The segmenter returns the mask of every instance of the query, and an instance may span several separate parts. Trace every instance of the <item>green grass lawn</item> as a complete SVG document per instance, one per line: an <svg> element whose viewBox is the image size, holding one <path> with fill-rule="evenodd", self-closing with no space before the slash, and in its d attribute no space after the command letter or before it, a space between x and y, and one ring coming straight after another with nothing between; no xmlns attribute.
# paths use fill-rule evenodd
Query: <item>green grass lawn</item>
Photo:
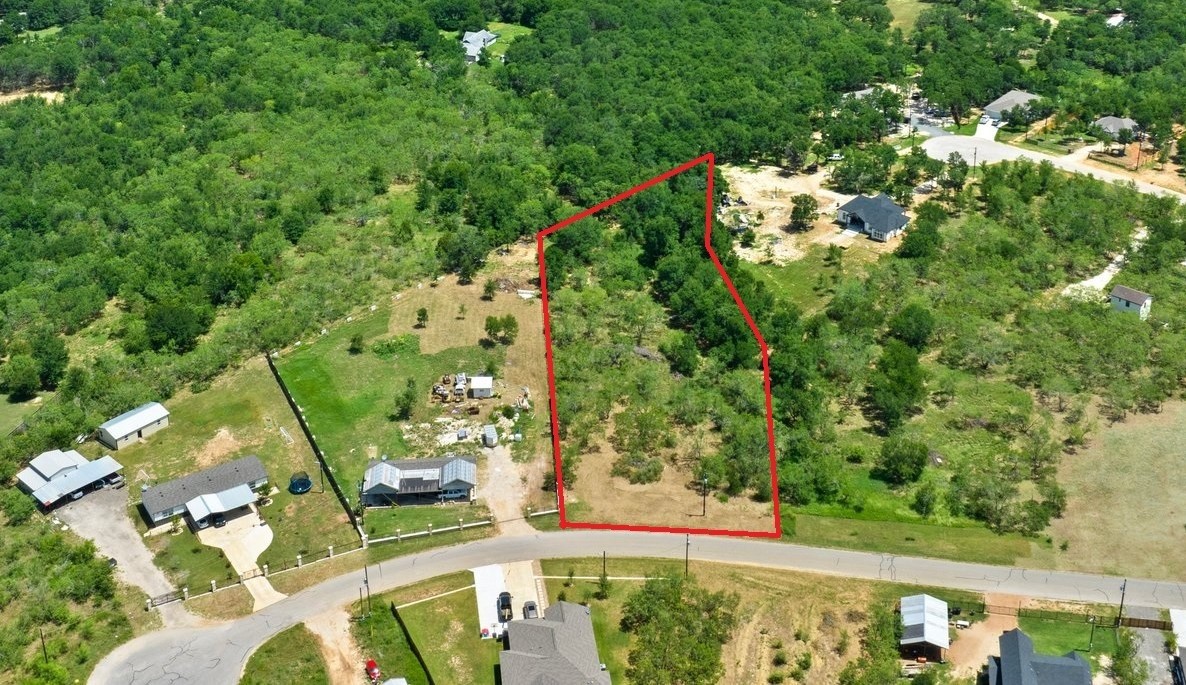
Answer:
<svg viewBox="0 0 1186 685"><path fill-rule="evenodd" d="M961 125L957 126L953 125L944 127L944 129L958 135L972 136L976 132L978 125L978 118L970 118Z"/></svg>
<svg viewBox="0 0 1186 685"><path fill-rule="evenodd" d="M264 644L250 657L239 685L287 685L298 682L309 685L329 685L327 670L315 637L302 623L276 634Z"/></svg>
<svg viewBox="0 0 1186 685"><path fill-rule="evenodd" d="M913 29L921 12L929 6L921 0L887 0L886 5L893 17L890 28L901 28L904 34L909 35Z"/></svg>
<svg viewBox="0 0 1186 685"><path fill-rule="evenodd" d="M435 531L457 529L459 519L465 524L489 519L490 515L489 509L482 503L456 504L407 506L379 509L369 508L365 514L364 528L371 538L385 537L396 534L397 529L404 533L416 532L428 529L429 523Z"/></svg>
<svg viewBox="0 0 1186 685"><path fill-rule="evenodd" d="M1095 672L1099 672L1099 655L1112 655L1117 647L1116 629L1108 627L1096 627L1093 640L1091 624L1084 622L1050 620L1021 617L1019 621L1019 628L1033 640L1035 652L1048 655L1061 656L1073 651L1081 654L1091 661Z"/></svg>
<svg viewBox="0 0 1186 685"><path fill-rule="evenodd" d="M377 340L387 338L390 311L385 308L339 327L310 344L285 355L277 364L288 388L305 413L306 421L343 488L357 487L369 460L368 447L377 455L386 454L393 458L411 456L412 448L403 436L403 422L391 419L395 395L404 390L407 379L415 379L419 392L412 422L427 422L441 411L429 406L427 398L432 385L442 374L465 370L471 372L501 365L505 348L484 349L476 345L446 349L434 354L423 354L413 351L401 352L386 360L370 349ZM359 354L350 354L348 348L353 335L362 335L366 350Z"/></svg>
<svg viewBox="0 0 1186 685"><path fill-rule="evenodd" d="M55 25L39 30L29 30L23 31L19 37L37 39L51 36L59 33L63 27Z"/></svg>
<svg viewBox="0 0 1186 685"><path fill-rule="evenodd" d="M487 50L492 58L498 58L504 56L509 45L518 37L532 33L532 29L520 25L498 22L491 22L487 28L492 32L498 34L498 40L492 45Z"/></svg>
<svg viewBox="0 0 1186 685"><path fill-rule="evenodd" d="M5 396L0 401L0 435L6 435L40 407L41 403L34 400L22 402L12 402ZM49 392L39 392L38 396L43 402L54 394Z"/></svg>

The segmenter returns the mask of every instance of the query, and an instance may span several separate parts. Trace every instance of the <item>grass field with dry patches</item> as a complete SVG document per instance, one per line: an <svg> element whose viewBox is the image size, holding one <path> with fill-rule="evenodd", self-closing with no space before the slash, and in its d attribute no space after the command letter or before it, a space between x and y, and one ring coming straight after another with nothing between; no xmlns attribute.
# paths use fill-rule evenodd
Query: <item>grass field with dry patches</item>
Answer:
<svg viewBox="0 0 1186 685"><path fill-rule="evenodd" d="M1125 422L1101 429L1085 449L1062 458L1058 476L1069 497L1064 517L1053 522L1050 531L1056 545L1066 541L1067 549L1056 556L1058 568L1089 572L1163 579L1178 578L1186 564L1186 506L1178 495L1186 486L1186 471L1182 467L1186 446L1186 401L1174 400L1166 403L1159 414L1132 414Z"/></svg>

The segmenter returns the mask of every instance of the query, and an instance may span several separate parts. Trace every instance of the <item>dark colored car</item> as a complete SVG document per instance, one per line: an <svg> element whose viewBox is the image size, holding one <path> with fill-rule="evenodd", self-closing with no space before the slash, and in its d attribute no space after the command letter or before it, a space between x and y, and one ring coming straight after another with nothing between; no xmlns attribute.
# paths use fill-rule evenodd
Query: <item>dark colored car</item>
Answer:
<svg viewBox="0 0 1186 685"><path fill-rule="evenodd" d="M503 592L498 595L498 612L500 622L509 622L513 617L512 602L512 598L509 592Z"/></svg>
<svg viewBox="0 0 1186 685"><path fill-rule="evenodd" d="M213 525L217 528L222 527L226 525L226 519L224 514L220 513L216 513L213 517Z"/></svg>
<svg viewBox="0 0 1186 685"><path fill-rule="evenodd" d="M531 619L538 618L538 608L535 601L528 601L523 606L523 619Z"/></svg>

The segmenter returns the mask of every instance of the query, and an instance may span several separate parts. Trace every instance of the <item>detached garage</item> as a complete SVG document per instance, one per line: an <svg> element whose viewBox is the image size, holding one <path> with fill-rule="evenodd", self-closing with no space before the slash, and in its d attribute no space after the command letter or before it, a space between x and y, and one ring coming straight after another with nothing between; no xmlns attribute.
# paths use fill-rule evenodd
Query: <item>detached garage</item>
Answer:
<svg viewBox="0 0 1186 685"><path fill-rule="evenodd" d="M169 412L158 402L149 402L116 417L99 426L98 435L99 442L114 450L118 450L152 434L167 426L169 422Z"/></svg>

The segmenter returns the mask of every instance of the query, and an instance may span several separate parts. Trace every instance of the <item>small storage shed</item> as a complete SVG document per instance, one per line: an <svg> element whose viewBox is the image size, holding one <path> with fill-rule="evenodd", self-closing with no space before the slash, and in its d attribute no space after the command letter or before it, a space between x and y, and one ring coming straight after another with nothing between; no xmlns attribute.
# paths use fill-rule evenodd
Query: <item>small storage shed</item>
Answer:
<svg viewBox="0 0 1186 685"><path fill-rule="evenodd" d="M158 402L149 402L122 414L100 425L98 431L98 441L111 449L117 450L127 446L142 438L146 437L169 425L169 412Z"/></svg>
<svg viewBox="0 0 1186 685"><path fill-rule="evenodd" d="M484 447L493 447L498 445L498 437L496 427L493 425L486 425L483 429L482 438Z"/></svg>
<svg viewBox="0 0 1186 685"><path fill-rule="evenodd" d="M481 399L493 397L493 377L489 376L473 376L470 383L471 394L473 398Z"/></svg>

